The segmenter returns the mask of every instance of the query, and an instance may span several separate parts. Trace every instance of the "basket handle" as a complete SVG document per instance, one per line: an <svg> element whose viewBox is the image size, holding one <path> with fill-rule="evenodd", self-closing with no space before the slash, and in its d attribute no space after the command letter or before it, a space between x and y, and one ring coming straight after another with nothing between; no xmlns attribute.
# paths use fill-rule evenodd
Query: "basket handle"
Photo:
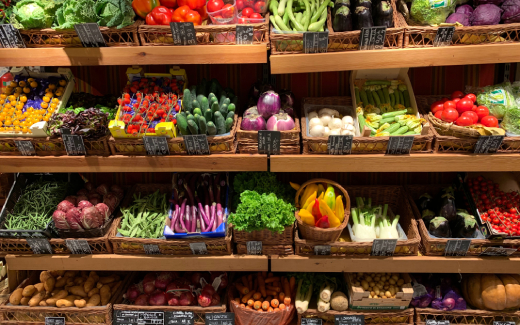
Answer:
<svg viewBox="0 0 520 325"><path fill-rule="evenodd" d="M345 208L346 210L350 211L350 199L346 190L338 183L331 180L320 178L316 178L318 179L312 179L307 181L301 185L297 192L295 196L295 204L296 208L300 208L300 206L299 197L305 187L313 183L326 183L331 185L339 189L343 194L346 203Z"/></svg>

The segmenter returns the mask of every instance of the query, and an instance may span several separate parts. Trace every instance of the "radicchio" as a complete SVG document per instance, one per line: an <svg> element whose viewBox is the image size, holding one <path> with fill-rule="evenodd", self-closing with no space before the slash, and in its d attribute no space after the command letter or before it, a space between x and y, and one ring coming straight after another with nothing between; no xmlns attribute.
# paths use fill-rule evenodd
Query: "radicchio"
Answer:
<svg viewBox="0 0 520 325"><path fill-rule="evenodd" d="M74 205L75 207L76 205L78 201L77 202L77 197L75 196L67 196L64 200L68 201Z"/></svg>
<svg viewBox="0 0 520 325"><path fill-rule="evenodd" d="M87 200L83 200L79 202L77 207L79 207L77 208L83 211L86 208L91 207L94 205Z"/></svg>
<svg viewBox="0 0 520 325"><path fill-rule="evenodd" d="M81 212L79 209L74 207L67 211L66 216L67 223L69 224L70 228L76 230L83 229L80 222Z"/></svg>
<svg viewBox="0 0 520 325"><path fill-rule="evenodd" d="M99 228L100 224L99 222L101 218L101 217L96 207L92 206L91 206L82 210L80 219L82 225L84 229L92 229Z"/></svg>
<svg viewBox="0 0 520 325"><path fill-rule="evenodd" d="M74 204L67 200L62 200L57 206L57 210L65 212L65 213L69 211L70 209L75 207Z"/></svg>
<svg viewBox="0 0 520 325"><path fill-rule="evenodd" d="M96 208L101 215L103 219L103 223L102 224L106 223L109 219L111 214L111 212L109 208L106 204L102 203L99 203L95 205Z"/></svg>
<svg viewBox="0 0 520 325"><path fill-rule="evenodd" d="M70 229L70 226L67 221L66 217L66 213L60 210L55 210L52 216L56 227L56 228L61 229Z"/></svg>

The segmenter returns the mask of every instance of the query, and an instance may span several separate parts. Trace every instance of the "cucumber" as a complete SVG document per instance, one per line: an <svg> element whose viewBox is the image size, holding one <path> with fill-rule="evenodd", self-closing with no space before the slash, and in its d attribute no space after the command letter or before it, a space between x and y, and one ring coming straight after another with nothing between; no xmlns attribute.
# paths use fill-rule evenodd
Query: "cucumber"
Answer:
<svg viewBox="0 0 520 325"><path fill-rule="evenodd" d="M387 132L391 134L394 132L395 132L401 128L399 127L401 127L399 123L395 123L393 124L388 128L383 131L386 132Z"/></svg>
<svg viewBox="0 0 520 325"><path fill-rule="evenodd" d="M188 120L188 128L191 133L195 135L198 134L198 127L195 121L193 120Z"/></svg>
<svg viewBox="0 0 520 325"><path fill-rule="evenodd" d="M365 90L363 89L360 90L360 95L362 106L362 107L366 107L369 104L367 94ZM357 104L359 108L360 103L358 101Z"/></svg>
<svg viewBox="0 0 520 325"><path fill-rule="evenodd" d="M202 115L199 119L199 124L198 122L199 128L199 133L202 134L207 134L207 125L206 120Z"/></svg>
<svg viewBox="0 0 520 325"><path fill-rule="evenodd" d="M219 102L219 106L221 106L225 103L224 102L227 98L225 94L224 94L222 95L221 96Z"/></svg>
<svg viewBox="0 0 520 325"><path fill-rule="evenodd" d="M399 135L403 135L405 133L409 131L409 130L408 126L404 125L406 126L403 126L399 128L397 129L399 130L392 132L394 133L390 133L391 136Z"/></svg>
<svg viewBox="0 0 520 325"><path fill-rule="evenodd" d="M207 124L207 131L209 136L213 136L217 134L217 129L215 125L212 121L208 121Z"/></svg>
<svg viewBox="0 0 520 325"><path fill-rule="evenodd" d="M202 99L206 97L202 94L200 93L198 94L196 99L199 104L199 108L202 104Z"/></svg>
<svg viewBox="0 0 520 325"><path fill-rule="evenodd" d="M183 94L182 107L185 112L191 112L192 108L192 104L191 93L189 89L185 89Z"/></svg>
<svg viewBox="0 0 520 325"><path fill-rule="evenodd" d="M214 102L211 107L211 110L214 115L217 111L218 113L220 108L218 104L218 103Z"/></svg>
<svg viewBox="0 0 520 325"><path fill-rule="evenodd" d="M209 102L207 97L203 97L200 104L201 104L201 107L202 111L206 111L209 107Z"/></svg>
<svg viewBox="0 0 520 325"><path fill-rule="evenodd" d="M228 105L226 104L222 104L224 105L221 105L219 110L222 115L222 116L226 116L228 111Z"/></svg>
<svg viewBox="0 0 520 325"><path fill-rule="evenodd" d="M216 98L215 94L214 93L210 93L209 92L208 99L210 102L212 98Z"/></svg>
<svg viewBox="0 0 520 325"><path fill-rule="evenodd" d="M231 102L230 98L229 97L224 100L223 104L229 105Z"/></svg>
<svg viewBox="0 0 520 325"><path fill-rule="evenodd" d="M194 120L194 116L192 114L188 114L187 116L187 120Z"/></svg>
<svg viewBox="0 0 520 325"><path fill-rule="evenodd" d="M202 111L201 108L197 107L195 108L194 108L193 112L194 116L195 114L202 115Z"/></svg>
<svg viewBox="0 0 520 325"><path fill-rule="evenodd" d="M220 115L215 117L215 124L217 128L217 133L218 135L226 133L225 121L224 117Z"/></svg>
<svg viewBox="0 0 520 325"><path fill-rule="evenodd" d="M185 115L183 114L178 114L176 115L177 125L182 135L187 135L189 134L187 130L188 128L187 119Z"/></svg>
<svg viewBox="0 0 520 325"><path fill-rule="evenodd" d="M213 119L215 122L217 118L222 117L224 116L219 112L221 111L217 111L213 113Z"/></svg>
<svg viewBox="0 0 520 325"><path fill-rule="evenodd" d="M234 114L236 114L232 111L229 111L226 117L226 120L228 118L232 118L233 119L234 118Z"/></svg>
<svg viewBox="0 0 520 325"><path fill-rule="evenodd" d="M228 113L229 112L235 112L236 106L235 104L231 103L227 106Z"/></svg>
<svg viewBox="0 0 520 325"><path fill-rule="evenodd" d="M207 122L212 121L213 121L213 114L211 110L212 109L206 109L204 113L204 116Z"/></svg>
<svg viewBox="0 0 520 325"><path fill-rule="evenodd" d="M199 121L199 120L201 116L200 114L195 114L194 116L194 120L197 125L198 125Z"/></svg>
<svg viewBox="0 0 520 325"><path fill-rule="evenodd" d="M200 105L198 101L197 100L193 100L192 103L192 109L191 111L193 115L193 110L196 108L200 108Z"/></svg>
<svg viewBox="0 0 520 325"><path fill-rule="evenodd" d="M233 118L230 117L225 120L225 127L226 133L229 133L233 125Z"/></svg>

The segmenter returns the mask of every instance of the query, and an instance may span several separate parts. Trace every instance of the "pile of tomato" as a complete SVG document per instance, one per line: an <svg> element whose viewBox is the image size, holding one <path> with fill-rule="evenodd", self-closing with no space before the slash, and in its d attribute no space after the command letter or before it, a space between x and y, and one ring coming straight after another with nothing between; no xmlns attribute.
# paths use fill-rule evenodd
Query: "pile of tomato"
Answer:
<svg viewBox="0 0 520 325"><path fill-rule="evenodd" d="M518 209L520 206L520 194L516 191L505 192L500 189L499 184L495 183L491 180L487 180L481 176L467 180L467 184L478 209L481 213L480 215L483 222L489 222L494 231L501 233L506 233L512 236L520 236L520 214Z"/></svg>

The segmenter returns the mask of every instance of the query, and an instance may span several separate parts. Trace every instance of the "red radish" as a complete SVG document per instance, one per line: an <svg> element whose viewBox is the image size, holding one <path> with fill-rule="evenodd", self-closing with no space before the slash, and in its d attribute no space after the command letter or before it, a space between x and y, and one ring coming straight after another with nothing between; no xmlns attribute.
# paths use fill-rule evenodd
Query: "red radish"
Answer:
<svg viewBox="0 0 520 325"><path fill-rule="evenodd" d="M125 295L125 298L131 301L135 301L139 296L141 293L139 290L137 285L133 285L129 287Z"/></svg>
<svg viewBox="0 0 520 325"><path fill-rule="evenodd" d="M142 294L138 296L134 302L134 305L143 306L148 306L148 302L149 296L148 294Z"/></svg>
<svg viewBox="0 0 520 325"><path fill-rule="evenodd" d="M156 288L164 290L172 280L172 275L170 272L164 271L162 272L160 272L155 281L155 286Z"/></svg>
<svg viewBox="0 0 520 325"><path fill-rule="evenodd" d="M183 291L180 297L180 305L183 306L188 306L192 305L195 299L195 298L191 292L189 291Z"/></svg>
<svg viewBox="0 0 520 325"><path fill-rule="evenodd" d="M211 302L211 306L215 306L220 304L220 295L219 297L218 293L214 293L216 294L213 294Z"/></svg>
<svg viewBox="0 0 520 325"><path fill-rule="evenodd" d="M160 291L155 291L155 292L151 294L149 299L148 301L149 305L156 306L161 306L166 304L166 296L164 292Z"/></svg>
<svg viewBox="0 0 520 325"><path fill-rule="evenodd" d="M200 295L198 297L198 301L199 305L203 307L207 307L211 305L212 299L212 294L210 294L206 291L202 291Z"/></svg>

